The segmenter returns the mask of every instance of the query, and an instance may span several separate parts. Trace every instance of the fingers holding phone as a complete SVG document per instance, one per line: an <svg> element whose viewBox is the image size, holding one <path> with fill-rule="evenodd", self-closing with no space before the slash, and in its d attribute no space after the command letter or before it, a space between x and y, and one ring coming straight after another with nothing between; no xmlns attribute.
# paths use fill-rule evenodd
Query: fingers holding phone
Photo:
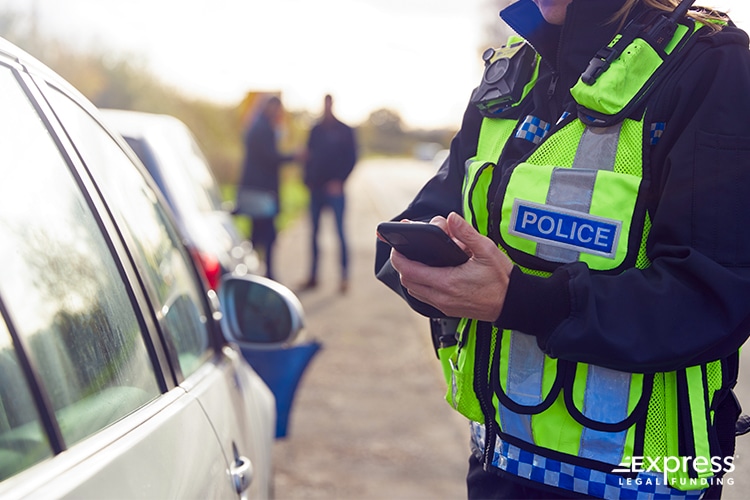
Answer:
<svg viewBox="0 0 750 500"><path fill-rule="evenodd" d="M473 318L492 322L498 317L503 305L513 264L492 240L480 234L458 214L453 213L447 218L433 219L437 224L411 222L384 223L378 226L379 237L388 243L407 259L395 255L391 258L393 266L399 273L403 285L414 298L434 306L448 316ZM427 265L418 265L411 261L417 261ZM440 228L444 224L447 232Z"/></svg>

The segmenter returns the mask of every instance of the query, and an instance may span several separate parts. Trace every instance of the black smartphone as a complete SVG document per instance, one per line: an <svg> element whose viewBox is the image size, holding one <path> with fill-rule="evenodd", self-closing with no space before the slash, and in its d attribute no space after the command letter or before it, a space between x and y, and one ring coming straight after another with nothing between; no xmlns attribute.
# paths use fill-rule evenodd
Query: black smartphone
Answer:
<svg viewBox="0 0 750 500"><path fill-rule="evenodd" d="M461 265L470 258L441 228L433 224L421 222L382 222L377 227L377 232L386 242L409 259L418 261L433 267L451 267Z"/></svg>

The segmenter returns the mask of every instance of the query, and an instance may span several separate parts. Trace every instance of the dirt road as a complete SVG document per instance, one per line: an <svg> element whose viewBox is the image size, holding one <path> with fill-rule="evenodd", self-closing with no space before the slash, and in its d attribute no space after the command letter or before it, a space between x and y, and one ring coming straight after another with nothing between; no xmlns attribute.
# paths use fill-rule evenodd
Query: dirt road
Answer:
<svg viewBox="0 0 750 500"><path fill-rule="evenodd" d="M380 168L394 168L394 164L363 163L358 164L347 185L347 224L352 264L349 292L342 296L338 290L337 242L331 214L323 218L321 238L322 253L320 286L313 291L299 294L307 316L307 329L325 345L314 359L300 386L286 439L277 442L275 451L276 495L279 500L310 498L343 499L465 499L464 481L468 456L468 425L443 400L444 385L438 363L430 344L427 320L418 316L373 276L375 227L379 221L393 216L410 198L429 172L429 165L424 165L424 172L401 182L397 190L379 194L371 181ZM308 245L309 227L306 218L279 236L276 273L279 281L294 289L306 279L309 259Z"/></svg>

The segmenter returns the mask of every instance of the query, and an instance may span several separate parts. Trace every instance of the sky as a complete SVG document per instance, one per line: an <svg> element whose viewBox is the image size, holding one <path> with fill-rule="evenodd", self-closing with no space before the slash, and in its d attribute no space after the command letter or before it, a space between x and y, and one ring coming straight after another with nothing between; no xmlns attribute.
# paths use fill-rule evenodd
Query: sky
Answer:
<svg viewBox="0 0 750 500"><path fill-rule="evenodd" d="M388 108L397 111L408 128L457 128L469 96L481 76L481 45L486 23L501 22L490 0L0 0L0 4L30 16L36 11L37 29L76 47L111 51L141 60L160 79L188 95L228 104L239 103L248 91L280 91L286 108L320 113L324 94L333 94L338 117L353 124L362 123L375 109ZM740 26L750 30L750 3L746 0L700 0L695 3L728 10Z"/></svg>

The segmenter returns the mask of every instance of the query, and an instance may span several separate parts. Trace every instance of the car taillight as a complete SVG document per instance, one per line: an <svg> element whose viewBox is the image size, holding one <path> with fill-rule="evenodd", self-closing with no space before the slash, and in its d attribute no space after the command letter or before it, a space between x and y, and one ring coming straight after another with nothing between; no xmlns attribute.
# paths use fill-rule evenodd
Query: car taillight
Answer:
<svg viewBox="0 0 750 500"><path fill-rule="evenodd" d="M222 273L221 265L216 257L211 254L193 249L190 250L195 260L203 274L209 287L210 288L216 290L218 287Z"/></svg>

